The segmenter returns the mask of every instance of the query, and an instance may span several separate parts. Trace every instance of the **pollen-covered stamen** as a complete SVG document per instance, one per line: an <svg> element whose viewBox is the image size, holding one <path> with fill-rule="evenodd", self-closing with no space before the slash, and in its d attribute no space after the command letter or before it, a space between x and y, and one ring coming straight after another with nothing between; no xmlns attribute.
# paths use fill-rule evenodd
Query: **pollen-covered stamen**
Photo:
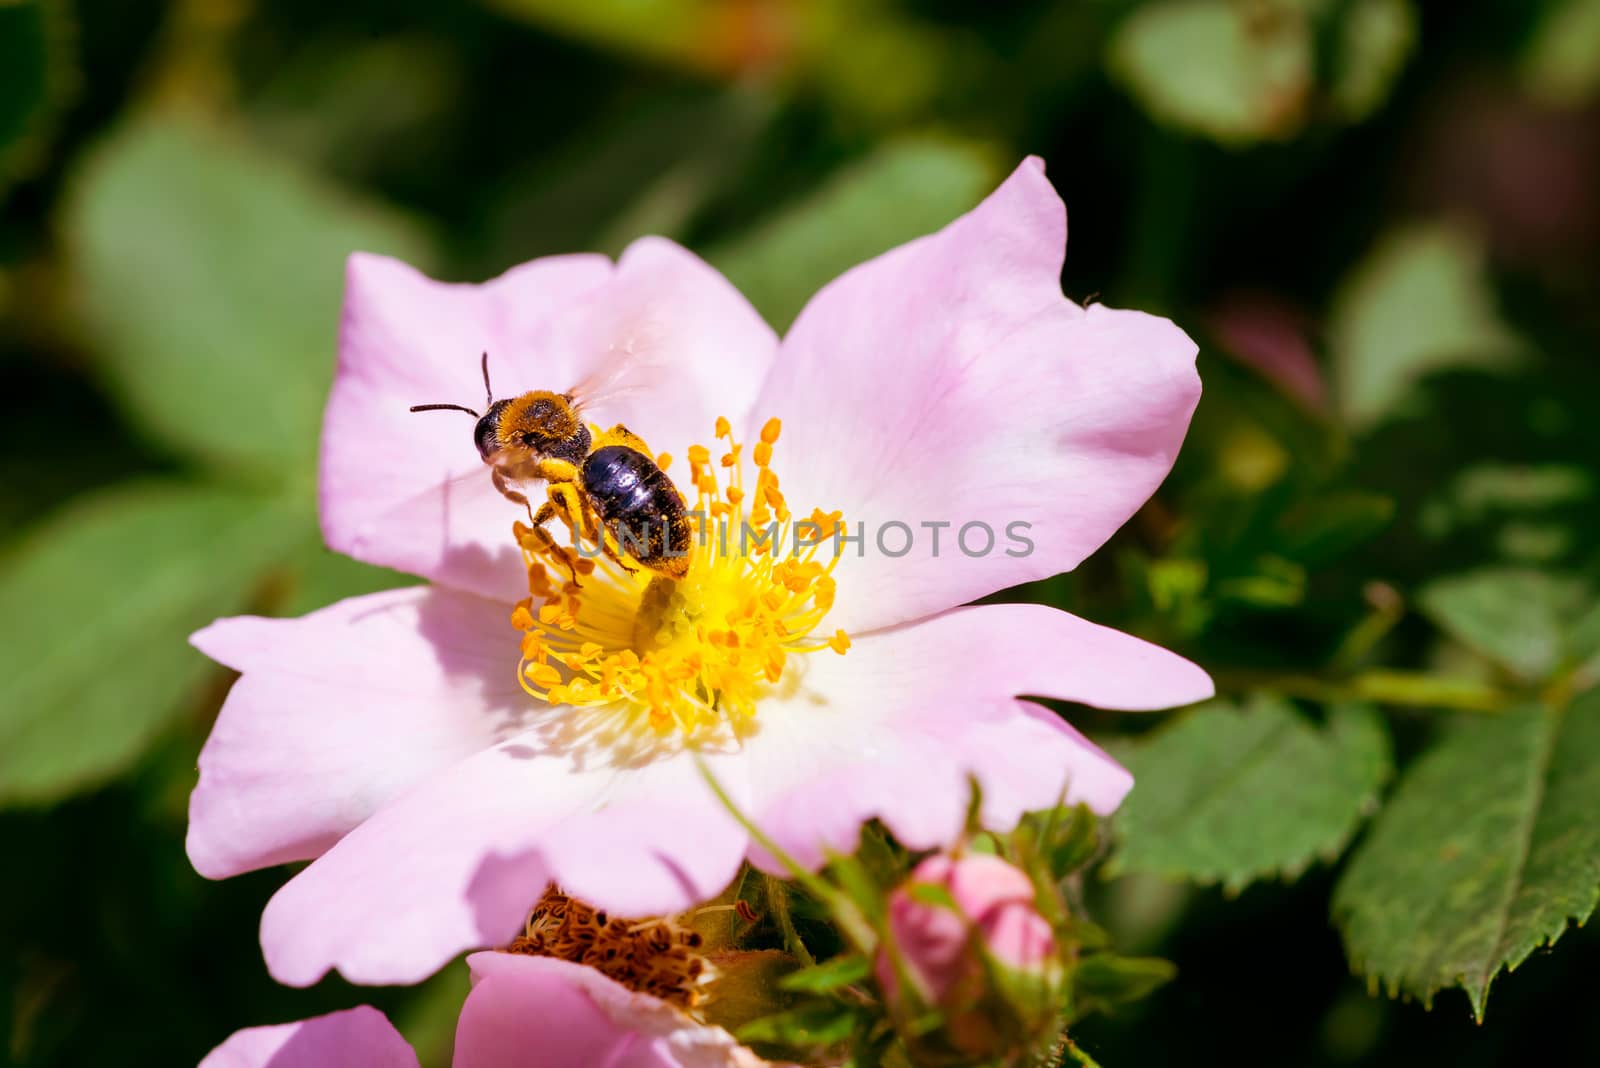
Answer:
<svg viewBox="0 0 1600 1068"><path fill-rule="evenodd" d="M587 532L578 517L561 515L572 534L573 546L560 545L548 532L518 524L516 530L528 569L530 597L516 607L511 622L523 633L520 678L525 691L550 703L616 709L622 731L638 725L657 735L675 731L691 736L725 725L737 730L754 717L760 698L781 680L795 655L830 649L842 655L850 646L843 630L821 639L812 636L834 603L836 553L820 560L821 550L832 546L842 515L816 510L796 524L770 464L781 427L777 419L768 420L748 458L754 468L754 486L745 486L746 453L724 418L714 428L725 449L714 464L710 450L697 444L686 452L695 498L691 519L694 544L677 548L692 555L687 573L678 581L635 567L631 573L605 554L598 540L612 537L605 530Z"/></svg>
<svg viewBox="0 0 1600 1068"><path fill-rule="evenodd" d="M716 970L700 952L702 935L672 918L633 920L612 917L551 887L546 890L525 923L524 932L505 947L505 952L558 958L591 967L633 991L645 994L692 1011L708 1000L707 986L716 979Z"/></svg>

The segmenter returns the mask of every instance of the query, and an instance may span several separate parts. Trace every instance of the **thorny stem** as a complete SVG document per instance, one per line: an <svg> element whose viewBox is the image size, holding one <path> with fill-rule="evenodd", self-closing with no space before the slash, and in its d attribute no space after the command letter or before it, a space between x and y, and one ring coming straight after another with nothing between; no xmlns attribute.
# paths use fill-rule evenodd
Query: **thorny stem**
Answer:
<svg viewBox="0 0 1600 1068"><path fill-rule="evenodd" d="M1063 1053L1082 1068L1101 1068L1096 1061L1073 1042L1069 1036L1062 1034L1061 1039Z"/></svg>

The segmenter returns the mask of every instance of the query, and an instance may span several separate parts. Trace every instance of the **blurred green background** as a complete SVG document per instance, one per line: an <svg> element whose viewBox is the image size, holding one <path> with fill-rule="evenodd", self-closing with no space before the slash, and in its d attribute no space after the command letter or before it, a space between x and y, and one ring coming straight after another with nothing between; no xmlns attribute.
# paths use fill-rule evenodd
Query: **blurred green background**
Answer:
<svg viewBox="0 0 1600 1068"><path fill-rule="evenodd" d="M1600 706L1587 692L1600 674L1600 465L1600 3L1590 0L1095 0L975 4L944 0L384 0L0 0L0 626L0 1060L14 1065L192 1063L234 1029L373 1000L442 1065L465 984L458 967L416 990L279 989L265 976L254 931L280 871L209 884L191 871L181 848L196 755L230 679L183 640L219 613L291 614L404 580L323 551L314 520L314 456L347 251L396 251L443 277L479 280L538 254L620 247L644 232L675 236L721 267L780 329L831 275L965 212L1026 153L1041 153L1070 210L1066 293L1170 315L1200 341L1205 395L1175 475L1108 548L1075 574L1020 591L1178 648L1216 673L1221 701L1175 717L1073 713L1142 776L1086 898L1126 951L1172 957L1180 976L1147 1000L1080 1024L1079 1043L1105 1065L1520 1064L1558 1040L1572 1063L1600 1063L1600 937L1566 927L1600 896Z"/></svg>

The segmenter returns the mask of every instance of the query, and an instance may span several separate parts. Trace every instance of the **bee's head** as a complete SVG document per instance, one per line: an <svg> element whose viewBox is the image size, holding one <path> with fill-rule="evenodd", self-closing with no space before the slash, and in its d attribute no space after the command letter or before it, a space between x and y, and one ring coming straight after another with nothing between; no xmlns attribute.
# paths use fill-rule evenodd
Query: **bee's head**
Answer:
<svg viewBox="0 0 1600 1068"><path fill-rule="evenodd" d="M481 456L486 463L492 463L495 456L501 448L500 429L502 417L511 400L507 398L491 403L478 420L474 432L474 441Z"/></svg>

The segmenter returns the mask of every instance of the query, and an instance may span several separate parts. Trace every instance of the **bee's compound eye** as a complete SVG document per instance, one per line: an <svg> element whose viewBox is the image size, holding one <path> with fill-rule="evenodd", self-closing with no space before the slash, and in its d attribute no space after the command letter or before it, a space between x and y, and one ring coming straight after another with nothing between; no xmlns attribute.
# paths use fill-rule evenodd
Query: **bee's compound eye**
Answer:
<svg viewBox="0 0 1600 1068"><path fill-rule="evenodd" d="M488 460L499 449L498 436L498 412L492 410L478 420L474 433L475 443L483 459Z"/></svg>

